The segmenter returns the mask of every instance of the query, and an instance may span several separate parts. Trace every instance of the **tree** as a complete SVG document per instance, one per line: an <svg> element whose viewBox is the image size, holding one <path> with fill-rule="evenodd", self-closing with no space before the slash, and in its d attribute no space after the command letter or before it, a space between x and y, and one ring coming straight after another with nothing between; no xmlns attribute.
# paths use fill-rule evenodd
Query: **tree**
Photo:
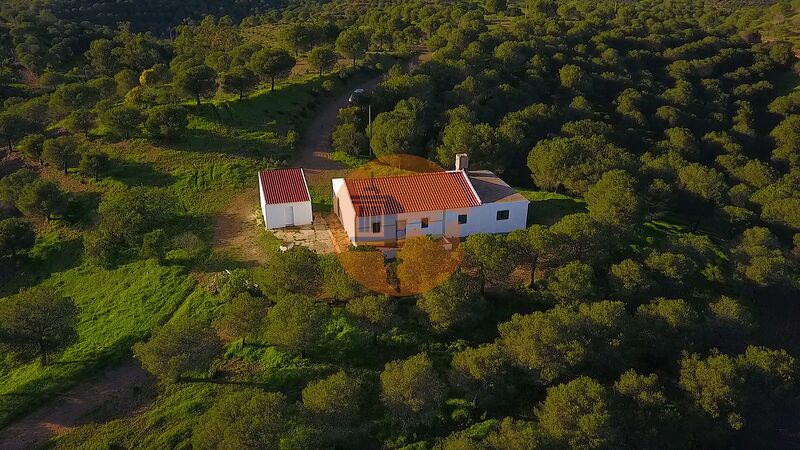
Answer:
<svg viewBox="0 0 800 450"><path fill-rule="evenodd" d="M197 106L201 105L201 97L213 94L216 88L216 74L213 69L205 65L197 65L186 69L178 74L175 79L175 84L182 92L196 100Z"/></svg>
<svg viewBox="0 0 800 450"><path fill-rule="evenodd" d="M197 449L212 450L223 448L234 449L280 448L281 438L288 430L288 404L283 394L253 389L245 389L228 394L214 404L209 410L202 415L192 435L192 447Z"/></svg>
<svg viewBox="0 0 800 450"><path fill-rule="evenodd" d="M500 235L484 233L469 235L461 245L464 255L464 264L468 271L474 271L480 284L480 294L484 295L487 281L497 284L506 280L513 269L513 265L509 263L511 252L504 238Z"/></svg>
<svg viewBox="0 0 800 450"><path fill-rule="evenodd" d="M346 29L340 33L335 42L335 47L338 53L339 53L346 57L351 58L354 67L356 63L356 60L364 56L369 44L369 40L364 32L354 26Z"/></svg>
<svg viewBox="0 0 800 450"><path fill-rule="evenodd" d="M486 0L484 3L484 8L487 12L492 13L497 13L503 11L507 8L507 0Z"/></svg>
<svg viewBox="0 0 800 450"><path fill-rule="evenodd" d="M284 78L288 76L296 63L296 59L290 55L287 51L280 49L263 49L253 53L248 67L263 80L270 80L271 84L271 90L274 90L276 78Z"/></svg>
<svg viewBox="0 0 800 450"><path fill-rule="evenodd" d="M120 97L124 97L127 94L134 88L139 86L139 78L138 73L130 69L123 69L113 76L117 86L117 93Z"/></svg>
<svg viewBox="0 0 800 450"><path fill-rule="evenodd" d="M139 77L139 84L146 87L151 86L156 86L169 81L170 76L169 67L165 64L158 63L148 69L143 70Z"/></svg>
<svg viewBox="0 0 800 450"><path fill-rule="evenodd" d="M207 370L212 362L221 352L223 348L221 341L214 331L206 324L196 320L185 318L178 318L169 321L155 332L149 341L136 343L133 347L134 354L141 361L143 368L165 382L177 382L188 372L199 372Z"/></svg>
<svg viewBox="0 0 800 450"><path fill-rule="evenodd" d="M49 164L63 169L65 175L69 167L73 165L74 160L78 153L79 147L78 141L74 137L69 135L62 136L45 140L43 146L42 156Z"/></svg>
<svg viewBox="0 0 800 450"><path fill-rule="evenodd" d="M568 138L562 137L538 141L528 156L528 164L533 180L540 188L548 190L556 190L562 186L573 193L580 194L585 193L592 184L596 183L605 172L615 169L624 169L631 166L632 157L622 149L606 141L603 137L595 135L590 137L577 136Z"/></svg>
<svg viewBox="0 0 800 450"><path fill-rule="evenodd" d="M0 200L12 205L15 205L20 195L27 187L35 182L38 178L35 172L26 168L21 168L2 178L0 178Z"/></svg>
<svg viewBox="0 0 800 450"><path fill-rule="evenodd" d="M447 281L457 268L460 261L460 252L446 250L441 241L427 236L408 238L398 252L396 258L399 263L397 267L397 276L400 286L400 291L404 293L415 294L427 291Z"/></svg>
<svg viewBox="0 0 800 450"><path fill-rule="evenodd" d="M501 348L515 365L533 375L535 380L542 384L548 384L561 377L572 374L577 367L590 362L602 367L624 364L613 341L619 338L626 325L627 318L624 304L620 302L603 301L591 303L560 305L546 312L536 312L526 315L514 314L509 321L498 325Z"/></svg>
<svg viewBox="0 0 800 450"><path fill-rule="evenodd" d="M100 93L98 89L85 83L73 83L61 85L50 96L49 104L51 109L59 118L63 117L73 111L81 109L91 109L98 102Z"/></svg>
<svg viewBox="0 0 800 450"><path fill-rule="evenodd" d="M522 264L527 265L530 271L530 279L529 288L534 288L536 280L536 272L543 261L546 262L554 246L553 237L548 228L541 225L532 225L531 227L512 231L507 237L508 242L507 246L510 248L515 260Z"/></svg>
<svg viewBox="0 0 800 450"><path fill-rule="evenodd" d="M144 121L145 117L143 112L137 107L129 105L121 105L109 109L102 113L100 117L101 124L110 130L114 134L125 139L129 139L134 132L138 131L140 126Z"/></svg>
<svg viewBox="0 0 800 450"><path fill-rule="evenodd" d="M412 152L420 146L425 124L423 122L425 103L415 97L407 100L402 100L395 106L394 110L378 114L373 121L370 145L377 156L382 156Z"/></svg>
<svg viewBox="0 0 800 450"><path fill-rule="evenodd" d="M534 450L546 448L550 448L554 445L551 438L535 423L522 420L516 420L506 416L500 423L497 429L488 435L486 440L492 449L503 450Z"/></svg>
<svg viewBox="0 0 800 450"><path fill-rule="evenodd" d="M589 81L586 74L580 66L569 64L562 67L559 71L559 76L562 86L568 89L573 90L580 91L584 89Z"/></svg>
<svg viewBox="0 0 800 450"><path fill-rule="evenodd" d="M66 196L54 182L39 179L25 187L20 193L16 203L17 208L27 215L39 215L49 219L54 215L62 214L66 208Z"/></svg>
<svg viewBox="0 0 800 450"><path fill-rule="evenodd" d="M25 135L26 131L30 125L28 121L21 115L10 111L0 113L0 134L4 139L8 149L9 155L13 150L13 143Z"/></svg>
<svg viewBox="0 0 800 450"><path fill-rule="evenodd" d="M511 389L512 383L507 383L510 366L509 362L498 344L492 343L473 348L468 348L455 354L451 362L451 369L450 378L453 384L465 393L473 397L473 403L477 403L479 399L483 402L485 400L489 402L502 398L505 393Z"/></svg>
<svg viewBox="0 0 800 450"><path fill-rule="evenodd" d="M308 62L311 67L312 68L319 71L320 78L324 72L331 70L335 66L338 61L338 56L332 48L328 47L316 47L308 54Z"/></svg>
<svg viewBox="0 0 800 450"><path fill-rule="evenodd" d="M577 261L573 261L554 270L547 283L547 291L559 301L564 302L585 300L591 295L593 288L592 284L593 272L591 267L587 264Z"/></svg>
<svg viewBox="0 0 800 450"><path fill-rule="evenodd" d="M602 258L604 248L608 246L606 232L586 213L577 213L564 216L561 220L550 227L555 247L553 253L562 261L578 260L588 263Z"/></svg>
<svg viewBox="0 0 800 450"><path fill-rule="evenodd" d="M687 302L681 299L673 299L657 298L649 303L641 305L636 309L637 337L639 344L638 348L642 350L649 360L659 360L665 363L671 362L679 351L691 349L698 332L698 315Z"/></svg>
<svg viewBox="0 0 800 450"><path fill-rule="evenodd" d="M326 298L332 298L336 301L349 300L362 295L365 291L364 286L350 276L350 275L345 269L337 254L326 254L319 257L322 274L322 296Z"/></svg>
<svg viewBox="0 0 800 450"><path fill-rule="evenodd" d="M306 24L294 22L281 29L278 36L279 40L283 42L283 44L295 53L295 56L299 56L299 52L307 50L311 43L312 39L312 31Z"/></svg>
<svg viewBox="0 0 800 450"><path fill-rule="evenodd" d="M267 303L264 299L255 297L247 292L242 292L226 302L222 308L222 313L215 323L216 327L229 337L242 339L242 344L246 346L246 337L257 332L262 326L267 313Z"/></svg>
<svg viewBox="0 0 800 450"><path fill-rule="evenodd" d="M98 152L87 152L82 154L79 162L78 169L84 175L92 177L98 182L101 173L106 170L109 164L109 159L104 153Z"/></svg>
<svg viewBox="0 0 800 450"><path fill-rule="evenodd" d="M642 375L631 369L623 373L614 384L614 390L617 395L619 415L614 419L621 424L619 436L624 447L637 448L678 448L688 446L688 436L674 431L680 426L680 417L665 394L656 374Z"/></svg>
<svg viewBox="0 0 800 450"><path fill-rule="evenodd" d="M4 318L0 325L0 342L9 346L14 353L28 361L39 356L42 367L48 365L52 355L62 352L77 341L78 336L76 329L78 318L78 310L72 299L63 296L54 287L43 285L21 292L0 302L0 316Z"/></svg>
<svg viewBox="0 0 800 450"><path fill-rule="evenodd" d="M356 156L362 154L369 149L369 141L362 131L360 131L356 125L352 123L345 123L337 126L332 133L332 147L334 151Z"/></svg>
<svg viewBox="0 0 800 450"><path fill-rule="evenodd" d="M696 354L688 355L681 360L680 385L694 401L696 405L714 419L723 419L731 429L740 430L746 426L755 427L773 423L774 417L770 413L794 388L798 368L797 361L784 350L775 350L762 347L748 346L744 354L734 357L714 352L705 359Z"/></svg>
<svg viewBox="0 0 800 450"><path fill-rule="evenodd" d="M80 109L74 111L67 116L64 123L68 130L74 133L80 133L87 134L95 126L95 116L90 110Z"/></svg>
<svg viewBox="0 0 800 450"><path fill-rule="evenodd" d="M495 133L490 125L483 123L475 125L464 120L451 120L442 131L442 143L436 150L437 159L442 164L451 166L455 160L455 155L461 153L467 153L472 161L493 164L497 163L497 146Z"/></svg>
<svg viewBox="0 0 800 450"><path fill-rule="evenodd" d="M572 448L605 448L613 445L616 437L612 422L612 413L609 405L610 397L606 388L594 379L582 376L567 383L548 388L545 400L535 411L537 417L543 429L559 442Z"/></svg>
<svg viewBox="0 0 800 450"><path fill-rule="evenodd" d="M769 229L762 227L753 227L744 231L739 243L733 250L733 259L737 274L744 279L755 283L761 286L766 286L779 284L787 280L788 262L776 236Z"/></svg>
<svg viewBox="0 0 800 450"><path fill-rule="evenodd" d="M328 377L308 384L302 391L302 400L304 409L326 424L331 426L333 433L346 426L357 424L359 419L362 386L359 379L344 372L340 371Z"/></svg>
<svg viewBox="0 0 800 450"><path fill-rule="evenodd" d="M11 218L0 220L0 255L5 256L9 256L13 259L17 257L18 252L31 248L35 242L36 236L32 227L29 223L19 218Z"/></svg>
<svg viewBox="0 0 800 450"><path fill-rule="evenodd" d="M640 218L642 211L642 205L636 190L634 178L622 170L612 170L603 174L596 184L589 188L585 195L590 216L596 221L613 225L622 226L632 225Z"/></svg>
<svg viewBox="0 0 800 450"><path fill-rule="evenodd" d="M253 91L258 84L258 76L252 71L246 67L236 66L221 75L220 81L221 87L224 92L238 94L240 100Z"/></svg>
<svg viewBox="0 0 800 450"><path fill-rule="evenodd" d="M385 295L369 295L348 301L345 307L347 314L358 322L360 326L366 328L374 333L380 332L388 327L392 320L394 315L395 309L394 303Z"/></svg>
<svg viewBox="0 0 800 450"><path fill-rule="evenodd" d="M626 259L617 264L611 266L610 271L610 280L612 285L620 295L627 296L633 296L642 294L646 292L650 289L651 285L643 266L638 262L631 259Z"/></svg>
<svg viewBox="0 0 800 450"><path fill-rule="evenodd" d="M439 379L427 354L421 353L410 357L404 360L396 360L386 364L384 370L380 375L381 387L381 400L392 417L402 428L407 429L423 423L430 423L437 415L446 394L446 385Z"/></svg>
<svg viewBox="0 0 800 450"><path fill-rule="evenodd" d="M476 318L484 305L482 298L478 294L478 286L469 278L457 272L445 282L421 294L416 306L426 314L431 325L436 331L446 331L454 326L468 323Z"/></svg>
<svg viewBox="0 0 800 450"><path fill-rule="evenodd" d="M297 353L302 354L316 344L321 334L321 327L325 317L325 312L315 304L311 298L296 294L288 294L280 298L275 306L268 310L265 334L268 341L272 344Z"/></svg>
<svg viewBox="0 0 800 450"><path fill-rule="evenodd" d="M147 118L144 123L144 127L152 136L165 139L173 139L182 135L186 130L188 126L187 112L185 108L174 105L159 105L148 110L147 114Z"/></svg>
<svg viewBox="0 0 800 450"><path fill-rule="evenodd" d="M320 257L306 246L294 246L288 250L272 255L267 263L263 272L265 286L275 291L297 293L312 296L317 295L320 291L323 273L320 264Z"/></svg>
<svg viewBox="0 0 800 450"><path fill-rule="evenodd" d="M19 149L25 156L28 160L40 163L42 163L42 156L43 146L45 139L44 135L36 133L28 135L20 141L18 145Z"/></svg>
<svg viewBox="0 0 800 450"><path fill-rule="evenodd" d="M708 208L716 206L720 204L727 189L723 175L714 169L702 165L698 163L692 163L678 169L678 177L679 185L689 196L689 201L686 203L696 218L691 228L691 232L695 230L704 216L708 215Z"/></svg>

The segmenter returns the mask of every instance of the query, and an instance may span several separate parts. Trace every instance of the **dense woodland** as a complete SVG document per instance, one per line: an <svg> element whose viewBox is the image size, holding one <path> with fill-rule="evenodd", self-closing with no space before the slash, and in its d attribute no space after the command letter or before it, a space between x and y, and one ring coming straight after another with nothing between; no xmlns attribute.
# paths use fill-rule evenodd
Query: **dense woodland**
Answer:
<svg viewBox="0 0 800 450"><path fill-rule="evenodd" d="M0 344L0 426L5 426L72 386L136 357L159 382L136 396L135 415L100 408L83 425L52 440L54 448L387 448L391 449L690 448L791 448L798 431L800 220L800 66L787 31L767 39L759 31L760 19L794 3L733 5L721 2L526 1L290 2L285 6L266 1L116 2L52 1L0 4L0 138ZM254 185L256 170L291 165L306 125L319 105L376 75L384 78L369 99L375 119L369 129L362 104L342 109L331 138L335 158L357 168L374 164L367 155L415 154L451 168L456 153L468 152L472 166L494 170L532 200L528 228L505 235L472 235L451 253L431 238L410 239L385 270L388 285L421 287L417 295L387 296L366 289L348 274L339 258L296 247L282 253L274 236L264 232L254 244L268 256L258 265L214 247L215 222L235 196ZM330 202L325 183L311 188L316 209ZM441 276L452 257L460 267ZM427 55L420 64L407 64L418 52Z"/></svg>

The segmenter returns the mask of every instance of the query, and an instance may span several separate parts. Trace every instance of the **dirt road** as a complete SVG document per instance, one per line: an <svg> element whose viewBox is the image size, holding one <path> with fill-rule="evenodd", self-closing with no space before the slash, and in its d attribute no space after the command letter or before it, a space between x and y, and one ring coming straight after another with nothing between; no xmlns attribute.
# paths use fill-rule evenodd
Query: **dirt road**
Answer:
<svg viewBox="0 0 800 450"><path fill-rule="evenodd" d="M371 92L385 77L381 75L355 86L351 90L341 95L323 107L309 125L304 134L304 138L298 148L300 156L294 163L294 167L301 167L311 175L321 171L345 169L345 165L330 159L331 146L330 137L336 123L338 111L348 105L348 100L352 90L361 89Z"/></svg>
<svg viewBox="0 0 800 450"><path fill-rule="evenodd" d="M149 395L155 382L154 378L144 371L137 360L132 359L121 366L107 372L98 379L84 382L78 385L44 405L37 410L8 426L0 432L0 450L18 450L38 448L55 436L85 423L85 416L100 409L115 418L124 417L135 412L141 405L143 398Z"/></svg>
<svg viewBox="0 0 800 450"><path fill-rule="evenodd" d="M294 163L293 167L302 167L307 174L313 175L323 171L330 171L341 170L345 168L343 164L330 159L331 146L330 137L336 123L338 111L348 105L348 100L352 91L360 88L368 92L374 90L385 78L385 74L381 75L353 87L347 92L334 99L321 109L305 131L303 139L298 148L300 156ZM424 51L413 58L406 63L409 69L430 58L430 53Z"/></svg>

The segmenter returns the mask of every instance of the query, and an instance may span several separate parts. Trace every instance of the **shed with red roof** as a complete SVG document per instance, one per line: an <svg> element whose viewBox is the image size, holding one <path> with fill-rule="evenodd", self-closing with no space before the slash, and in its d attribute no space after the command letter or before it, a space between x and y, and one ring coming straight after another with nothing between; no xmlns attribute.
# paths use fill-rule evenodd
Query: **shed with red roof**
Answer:
<svg viewBox="0 0 800 450"><path fill-rule="evenodd" d="M259 172L259 183L260 201L265 227L271 229L311 224L313 220L311 198L303 170L298 168L268 170Z"/></svg>

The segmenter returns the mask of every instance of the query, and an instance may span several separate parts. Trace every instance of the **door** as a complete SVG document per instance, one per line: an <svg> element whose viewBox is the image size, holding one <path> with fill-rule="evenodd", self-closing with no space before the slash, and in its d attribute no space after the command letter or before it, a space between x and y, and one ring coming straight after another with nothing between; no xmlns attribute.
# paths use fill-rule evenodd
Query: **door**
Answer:
<svg viewBox="0 0 800 450"><path fill-rule="evenodd" d="M285 209L285 222L286 226L293 226L294 224L294 215L293 206L286 206Z"/></svg>
<svg viewBox="0 0 800 450"><path fill-rule="evenodd" d="M397 220L396 223L396 239L397 241L401 241L405 239L406 235L406 220Z"/></svg>

